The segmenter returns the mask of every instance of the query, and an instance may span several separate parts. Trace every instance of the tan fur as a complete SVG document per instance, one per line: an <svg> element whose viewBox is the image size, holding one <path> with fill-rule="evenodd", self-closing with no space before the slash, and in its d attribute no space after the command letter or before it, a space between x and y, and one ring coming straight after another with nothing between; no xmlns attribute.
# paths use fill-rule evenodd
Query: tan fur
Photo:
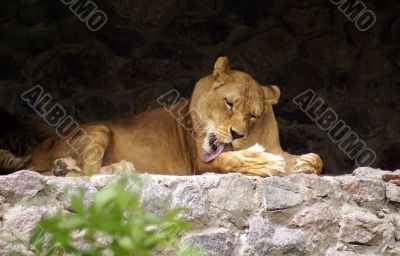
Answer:
<svg viewBox="0 0 400 256"><path fill-rule="evenodd" d="M101 168L124 160L132 162L137 170L141 172L182 175L199 174L210 171L222 173L231 172L238 172L246 174L263 176L280 175L295 172L315 173L319 174L322 168L322 160L315 154L308 154L300 156L291 155L283 151L280 145L278 128L273 112L272 105L278 102L280 94L279 88L275 86L261 86L247 74L230 68L228 58L220 57L215 64L212 74L201 79L196 85L189 105L182 102L166 109L160 108L127 118L82 125L88 135L82 133L75 136L72 141L77 145L86 146L84 140L80 145L80 140L87 136L92 137L98 147L91 160L99 158L99 161L88 163L82 155L78 154L58 136L54 136L45 140L32 152L32 159L28 168L43 172L51 170L56 159L70 157L75 159L84 176L92 167L97 172L101 172ZM201 157L207 149L203 142L207 139L207 130L215 133L219 142L232 143L234 151L223 152L216 159L209 163L202 162ZM231 129L245 137L232 140ZM234 104L232 111L226 103L225 98ZM185 128L182 123L190 126Z"/></svg>

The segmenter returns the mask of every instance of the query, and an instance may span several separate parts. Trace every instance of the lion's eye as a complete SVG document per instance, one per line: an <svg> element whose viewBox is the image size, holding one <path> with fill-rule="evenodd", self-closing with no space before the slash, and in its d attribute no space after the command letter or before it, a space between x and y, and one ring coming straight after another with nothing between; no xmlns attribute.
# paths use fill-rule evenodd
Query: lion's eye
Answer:
<svg viewBox="0 0 400 256"><path fill-rule="evenodd" d="M229 101L225 98L224 99L225 103L228 109L231 110L232 110L233 106L233 103Z"/></svg>

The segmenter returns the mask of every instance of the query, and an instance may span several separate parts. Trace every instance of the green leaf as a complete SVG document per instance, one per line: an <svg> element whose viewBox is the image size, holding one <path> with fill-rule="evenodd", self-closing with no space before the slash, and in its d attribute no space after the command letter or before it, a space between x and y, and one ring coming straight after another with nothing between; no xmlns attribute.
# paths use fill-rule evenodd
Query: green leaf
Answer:
<svg viewBox="0 0 400 256"><path fill-rule="evenodd" d="M62 223L58 224L61 229L72 230L76 230L85 227L86 221L83 217L75 215L76 216L70 216L70 217L65 219Z"/></svg>

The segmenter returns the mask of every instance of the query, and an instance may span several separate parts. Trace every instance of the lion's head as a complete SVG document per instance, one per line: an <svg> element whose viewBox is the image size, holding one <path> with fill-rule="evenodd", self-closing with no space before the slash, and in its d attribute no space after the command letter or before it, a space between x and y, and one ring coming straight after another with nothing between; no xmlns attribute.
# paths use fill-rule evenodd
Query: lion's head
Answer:
<svg viewBox="0 0 400 256"><path fill-rule="evenodd" d="M201 143L204 151L201 159L205 162L209 162L216 158L220 153L226 151L243 149L249 136L250 136L265 112L272 105L278 102L280 95L280 89L276 86L262 86L250 76L244 72L230 69L228 57L219 57L215 63L213 73L199 80L192 95L191 106L191 114L197 136Z"/></svg>

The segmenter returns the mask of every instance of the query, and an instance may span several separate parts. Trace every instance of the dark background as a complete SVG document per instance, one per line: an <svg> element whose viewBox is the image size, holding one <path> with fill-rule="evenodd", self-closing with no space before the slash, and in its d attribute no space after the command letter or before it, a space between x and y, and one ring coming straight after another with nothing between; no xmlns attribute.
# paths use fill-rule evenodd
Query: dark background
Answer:
<svg viewBox="0 0 400 256"><path fill-rule="evenodd" d="M36 116L19 98L20 93L39 83L78 121L82 122L126 116L157 107L155 99L173 87L189 97L196 81L210 72L217 56L228 55L233 67L248 72L262 84L278 84L282 92L281 102L275 108L280 127L282 144L289 152L296 153L315 152L322 156L327 174L336 174L350 171L355 165L292 101L293 97L307 89L314 89L338 114L377 154L376 167L392 170L400 168L400 6L399 0L362 1L377 15L377 23L369 30L361 33L329 0L236 0L232 1L214 0L138 0L93 1L108 15L108 23L97 32L92 32L59 0L15 0L0 2L0 108L9 112L29 116Z"/></svg>

